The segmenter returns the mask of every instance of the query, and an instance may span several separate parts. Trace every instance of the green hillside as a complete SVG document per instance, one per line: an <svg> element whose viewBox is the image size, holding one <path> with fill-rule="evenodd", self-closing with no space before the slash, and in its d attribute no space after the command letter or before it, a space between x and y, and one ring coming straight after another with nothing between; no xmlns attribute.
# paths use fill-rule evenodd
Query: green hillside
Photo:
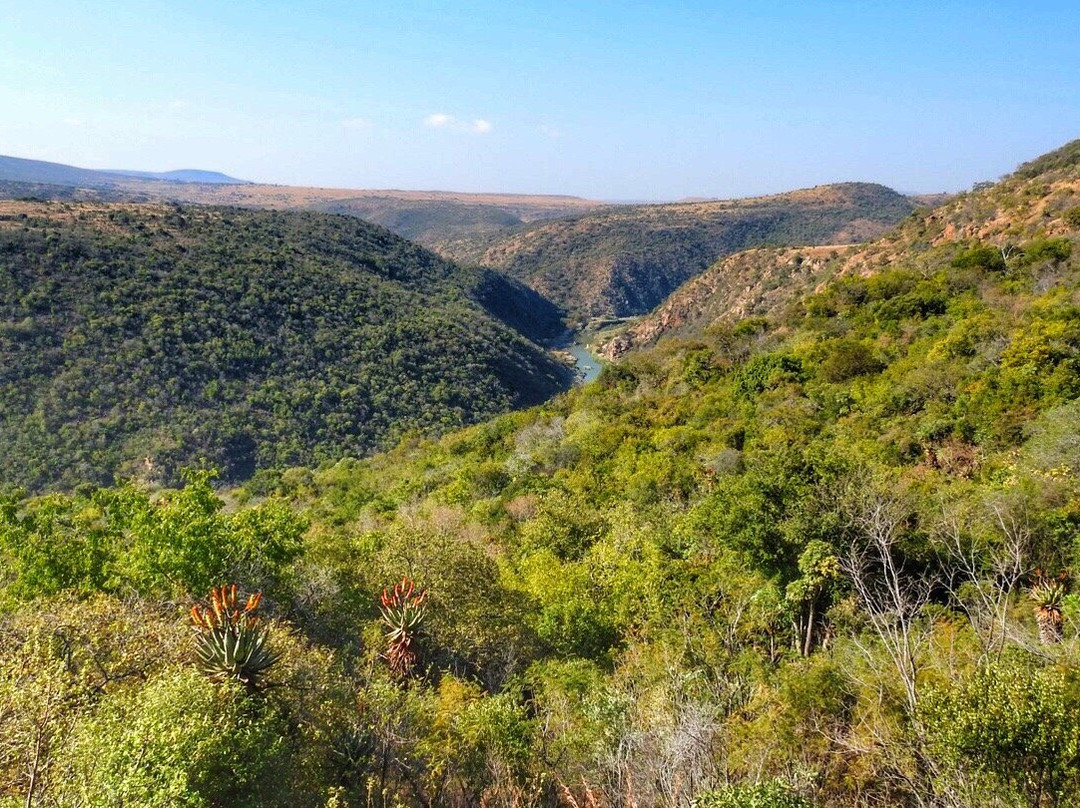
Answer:
<svg viewBox="0 0 1080 808"><path fill-rule="evenodd" d="M85 805L196 806L661 808L1062 808L1080 803L1080 261L1080 167L1064 151L990 188L966 194L836 258L819 281L747 318L730 313L608 366L597 382L438 438L411 437L373 457L259 472L243 486L215 491L206 473L188 472L184 487L165 491L137 482L36 498L10 491L0 504L0 805ZM265 260L300 245L262 232L300 221L390 238L348 220L207 212L274 247ZM402 273L402 285L452 286L433 258L395 240L398 249L432 264ZM43 231L41 251L59 267L84 260ZM236 663L234 639L252 653Z"/></svg>
<svg viewBox="0 0 1080 808"><path fill-rule="evenodd" d="M844 183L765 197L738 200L651 205L622 206L573 218L532 224L510 233L428 241L430 247L458 262L494 267L518 278L561 305L577 318L645 314L682 284L718 259L748 247L825 244L848 244L876 237L911 213L915 206L907 198L883 186L863 183Z"/></svg>
<svg viewBox="0 0 1080 808"><path fill-rule="evenodd" d="M4 203L0 217L0 478L35 488L110 481L115 473L172 481L180 466L204 460L219 467L228 479L244 478L258 467L309 463L367 452L393 442L410 430L445 431L511 408L540 402L568 384L567 370L496 316L533 333L558 330L558 314L529 291L488 272L464 271L379 228L345 217L167 206Z"/></svg>

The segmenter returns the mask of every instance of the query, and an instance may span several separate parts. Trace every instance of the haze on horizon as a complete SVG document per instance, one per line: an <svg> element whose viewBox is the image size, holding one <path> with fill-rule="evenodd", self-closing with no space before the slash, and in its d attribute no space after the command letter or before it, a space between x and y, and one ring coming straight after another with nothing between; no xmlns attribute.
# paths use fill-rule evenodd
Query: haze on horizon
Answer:
<svg viewBox="0 0 1080 808"><path fill-rule="evenodd" d="M33 4L8 4L1 19L0 154L99 168L149 170L201 168L261 182L339 187L570 194L600 199L663 199L750 196L845 180L876 181L906 192L955 191L1008 172L1015 166L1080 135L1080 56L1069 33L1080 29L1080 5L1062 2L771 3L767 9L698 0L627 5L607 2L310 2L162 2L44 0Z"/></svg>

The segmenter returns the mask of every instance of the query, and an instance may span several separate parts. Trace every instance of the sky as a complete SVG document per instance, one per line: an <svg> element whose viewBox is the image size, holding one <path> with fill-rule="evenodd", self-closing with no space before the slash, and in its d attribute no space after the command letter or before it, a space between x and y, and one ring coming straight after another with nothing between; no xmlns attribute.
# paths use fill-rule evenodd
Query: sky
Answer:
<svg viewBox="0 0 1080 808"><path fill-rule="evenodd" d="M99 168L219 170L249 180L295 185L565 194L613 201L748 196L848 180L881 182L904 192L952 191L1001 176L1023 162L1080 136L1080 2L829 1L669 2L358 0L339 2L216 0L0 0L0 154Z"/></svg>

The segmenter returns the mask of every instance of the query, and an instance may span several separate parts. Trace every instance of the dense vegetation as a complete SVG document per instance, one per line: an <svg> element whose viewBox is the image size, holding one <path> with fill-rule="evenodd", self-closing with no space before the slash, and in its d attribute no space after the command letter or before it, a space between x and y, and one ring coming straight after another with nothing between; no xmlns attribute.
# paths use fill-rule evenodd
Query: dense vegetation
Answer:
<svg viewBox="0 0 1080 808"><path fill-rule="evenodd" d="M558 312L529 290L489 272L462 270L387 232L353 218L198 208L6 203L0 214L0 477L31 488L111 482L115 473L175 482L178 468L204 459L218 467L228 480L247 477L257 467L290 465L365 453L393 442L410 429L443 431L545 399L568 384L567 370L496 316L532 333L559 330Z"/></svg>
<svg viewBox="0 0 1080 808"><path fill-rule="evenodd" d="M915 206L905 197L878 184L848 183L765 197L733 201L624 206L576 217L528 225L509 234L432 241L431 247L457 261L494 267L518 278L567 309L574 317L623 316L647 313L678 286L724 256L756 245L846 244L875 237L907 216Z"/></svg>
<svg viewBox="0 0 1080 808"><path fill-rule="evenodd" d="M964 197L851 254L830 284L764 316L716 321L692 340L668 341L607 368L599 381L546 403L432 440L413 438L376 457L260 474L242 488L215 492L208 475L191 472L183 489L160 491L138 483L31 498L11 491L0 509L0 805L575 806L1062 808L1080 802L1080 605L1073 577L1080 554L1080 170L1070 162ZM236 661L235 645L270 650Z"/></svg>

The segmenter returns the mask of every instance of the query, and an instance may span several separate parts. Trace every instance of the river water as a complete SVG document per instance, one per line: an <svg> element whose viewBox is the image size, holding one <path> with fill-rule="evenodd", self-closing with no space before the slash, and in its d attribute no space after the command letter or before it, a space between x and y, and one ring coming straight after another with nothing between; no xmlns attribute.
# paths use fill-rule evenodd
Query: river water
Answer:
<svg viewBox="0 0 1080 808"><path fill-rule="evenodd" d="M601 361L582 343L573 343L565 349L574 356L576 368L584 384L590 382L598 377L602 369Z"/></svg>

